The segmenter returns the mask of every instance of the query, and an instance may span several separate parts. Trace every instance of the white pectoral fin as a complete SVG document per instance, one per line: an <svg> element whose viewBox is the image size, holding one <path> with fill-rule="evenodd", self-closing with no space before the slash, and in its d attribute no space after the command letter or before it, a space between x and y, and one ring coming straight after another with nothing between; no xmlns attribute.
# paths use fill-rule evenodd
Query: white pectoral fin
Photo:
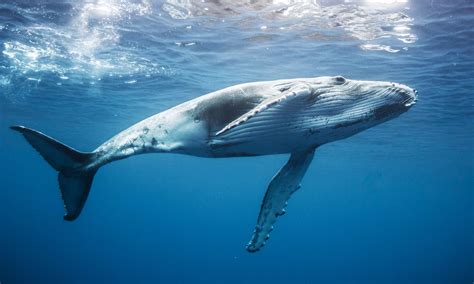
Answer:
<svg viewBox="0 0 474 284"><path fill-rule="evenodd" d="M269 185L262 203L255 230L251 239L246 248L250 252L256 252L265 245L265 241L269 238L269 233L273 230L273 226L278 216L282 215L285 213L284 209L289 199L294 192L299 189L300 185L299 184L312 160L314 155L315 148L311 148L303 151L292 153L288 161L273 178Z"/></svg>
<svg viewBox="0 0 474 284"><path fill-rule="evenodd" d="M290 117L299 116L314 103L314 96L311 87L307 84L303 82L298 82L293 84L279 94L264 101L254 108L233 121L216 133L216 137L228 140L245 139L248 135L253 136L257 133L263 134L268 133L275 133L276 128L285 128L292 127L287 122L296 121Z"/></svg>

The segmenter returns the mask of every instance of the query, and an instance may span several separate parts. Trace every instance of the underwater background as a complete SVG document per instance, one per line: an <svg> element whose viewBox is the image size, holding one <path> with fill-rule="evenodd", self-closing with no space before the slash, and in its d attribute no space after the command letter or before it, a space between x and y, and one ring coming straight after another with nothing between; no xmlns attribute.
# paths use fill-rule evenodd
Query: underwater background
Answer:
<svg viewBox="0 0 474 284"><path fill-rule="evenodd" d="M473 1L425 0L299 1L148 1L144 0L48 1L40 0L20 1L0 0L0 283L278 283L472 283L474 279L474 95L474 5ZM357 135L319 148L298 192L290 200L286 215L278 219L268 244L258 253L250 254L244 248L250 239L268 182L288 157L284 155L243 158L209 159L178 155L142 155L107 165L98 172L82 215L74 222L63 221L64 210L58 189L56 173L10 125L19 124L37 129L77 149L88 152L128 126L179 103L228 86L244 82L341 74L350 79L395 81L419 90L418 104L402 116Z"/></svg>

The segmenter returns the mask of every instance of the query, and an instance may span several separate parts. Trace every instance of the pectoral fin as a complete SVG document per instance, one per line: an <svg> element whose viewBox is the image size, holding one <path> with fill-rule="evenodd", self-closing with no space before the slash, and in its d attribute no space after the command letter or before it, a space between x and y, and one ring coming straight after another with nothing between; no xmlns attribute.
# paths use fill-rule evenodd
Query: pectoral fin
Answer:
<svg viewBox="0 0 474 284"><path fill-rule="evenodd" d="M279 133L290 133L295 126L300 127L304 122L306 117L310 117L315 115L312 107L317 97L310 86L305 83L298 82L282 92L281 94L270 98L262 102L257 106L236 119L215 134L215 139L229 143L241 143L256 137L266 136L270 140Z"/></svg>
<svg viewBox="0 0 474 284"><path fill-rule="evenodd" d="M300 187L300 183L307 169L311 162L314 155L315 147L304 151L292 153L288 161L273 178L269 185L262 203L256 227L252 237L247 246L247 250L250 252L255 252L265 245L265 241L269 238L269 234L273 229L272 225L276 222L277 217L284 214L284 209L291 195Z"/></svg>

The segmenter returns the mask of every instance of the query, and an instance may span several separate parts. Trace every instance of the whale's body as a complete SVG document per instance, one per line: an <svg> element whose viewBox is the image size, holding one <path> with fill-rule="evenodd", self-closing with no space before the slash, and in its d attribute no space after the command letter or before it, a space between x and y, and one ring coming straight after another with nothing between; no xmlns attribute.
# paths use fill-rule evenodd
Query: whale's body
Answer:
<svg viewBox="0 0 474 284"><path fill-rule="evenodd" d="M324 144L351 136L361 131L400 115L415 103L416 91L404 85L387 82L350 80L337 76L270 81L241 84L217 91L186 102L141 121L116 135L90 153L81 153L37 131L20 126L11 127L23 134L30 143L59 173L59 184L67 213L64 218L71 221L78 217L87 198L93 177L100 167L113 161L144 153L178 153L203 157L223 157L252 156L291 153L289 161L272 180L266 193L253 237L247 247L248 251L256 251L264 245L273 224L278 216L283 214L285 205L291 194L299 188L299 184L313 157L315 149Z"/></svg>

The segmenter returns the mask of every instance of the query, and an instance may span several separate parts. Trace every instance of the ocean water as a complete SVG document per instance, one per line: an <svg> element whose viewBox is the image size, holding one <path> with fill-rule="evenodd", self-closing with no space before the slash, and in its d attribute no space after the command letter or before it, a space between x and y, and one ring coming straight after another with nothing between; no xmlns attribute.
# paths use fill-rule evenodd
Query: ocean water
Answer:
<svg viewBox="0 0 474 284"><path fill-rule="evenodd" d="M297 1L194 1L94 0L86 1L2 0L0 8L0 283L15 283L470 283L474 281L474 93L474 5L473 1L423 0ZM141 155L105 166L96 175L89 199L79 219L66 223L55 172L19 135L7 128L17 123L42 131L77 149L87 152L132 124L184 101L234 84L253 81L341 74L350 79L396 81L418 90L419 102L400 117L349 138L319 147L299 190L290 200L286 215L279 219L266 246L254 255L245 251L245 244L249 241L268 182L287 159L286 155L240 158L210 159L168 154Z"/></svg>

